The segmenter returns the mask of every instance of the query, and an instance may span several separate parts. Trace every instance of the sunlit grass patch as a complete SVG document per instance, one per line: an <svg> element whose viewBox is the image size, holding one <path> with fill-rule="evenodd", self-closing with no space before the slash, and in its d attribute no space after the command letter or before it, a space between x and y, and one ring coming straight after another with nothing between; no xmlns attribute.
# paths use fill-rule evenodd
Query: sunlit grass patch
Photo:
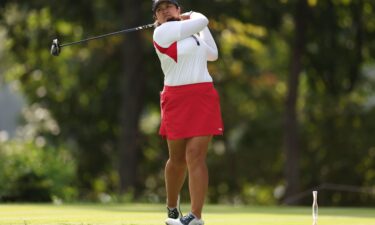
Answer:
<svg viewBox="0 0 375 225"><path fill-rule="evenodd" d="M164 205L150 204L123 204L113 205L91 204L56 205L42 204L4 204L0 206L0 225L157 225L164 224L166 214ZM312 224L311 207L250 207L236 206L211 205L205 207L204 219L207 225L213 224L234 225L295 225ZM318 225L375 225L375 209L367 208L328 208L320 207ZM188 206L184 205L182 208L184 212L188 212Z"/></svg>

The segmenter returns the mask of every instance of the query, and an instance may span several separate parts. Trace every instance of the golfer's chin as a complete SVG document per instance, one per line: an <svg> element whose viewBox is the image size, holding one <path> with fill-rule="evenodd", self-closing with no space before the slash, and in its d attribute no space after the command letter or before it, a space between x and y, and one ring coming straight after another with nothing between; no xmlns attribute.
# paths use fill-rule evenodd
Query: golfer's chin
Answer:
<svg viewBox="0 0 375 225"><path fill-rule="evenodd" d="M167 17L166 22L178 21L182 20L178 17L170 17L172 18L168 18Z"/></svg>

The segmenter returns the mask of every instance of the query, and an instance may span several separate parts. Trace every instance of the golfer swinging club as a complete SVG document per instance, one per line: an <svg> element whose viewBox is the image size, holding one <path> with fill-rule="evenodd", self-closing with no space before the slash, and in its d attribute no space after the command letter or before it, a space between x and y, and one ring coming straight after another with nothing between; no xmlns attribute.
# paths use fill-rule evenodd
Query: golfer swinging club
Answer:
<svg viewBox="0 0 375 225"><path fill-rule="evenodd" d="M165 182L166 186L168 218L166 220L166 225L203 225L202 212L208 186L208 172L206 164L206 156L209 144L213 135L223 135L223 126L220 109L219 96L213 85L213 81L207 69L207 61L215 61L218 57L218 51L214 40L208 28L208 19L202 14L195 12L182 14L177 0L154 0L152 7L156 25L153 37L155 49L160 60L164 76L164 87L160 97L161 115L160 135L168 141L169 157L165 169ZM191 204L191 212L179 219L178 196L185 180L186 170L189 176L189 188Z"/></svg>

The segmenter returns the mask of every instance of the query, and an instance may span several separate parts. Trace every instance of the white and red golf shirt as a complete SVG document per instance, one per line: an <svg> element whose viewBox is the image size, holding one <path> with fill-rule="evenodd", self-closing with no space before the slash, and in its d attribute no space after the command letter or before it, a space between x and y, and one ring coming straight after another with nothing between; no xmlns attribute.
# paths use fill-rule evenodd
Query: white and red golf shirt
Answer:
<svg viewBox="0 0 375 225"><path fill-rule="evenodd" d="M207 26L208 24L208 19L203 15L201 13L193 12L188 20L167 22L162 24L154 30L153 40L155 49L160 60L162 69L164 74L164 85L169 86L175 86L198 83L208 82L212 82L212 79L207 69L207 61L215 61L218 57L218 51L214 40Z"/></svg>

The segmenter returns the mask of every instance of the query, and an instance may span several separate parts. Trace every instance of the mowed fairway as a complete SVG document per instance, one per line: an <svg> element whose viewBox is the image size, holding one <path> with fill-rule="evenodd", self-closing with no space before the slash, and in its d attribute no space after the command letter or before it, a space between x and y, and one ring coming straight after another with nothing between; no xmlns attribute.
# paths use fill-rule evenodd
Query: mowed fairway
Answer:
<svg viewBox="0 0 375 225"><path fill-rule="evenodd" d="M0 225L164 225L165 214L164 205L142 204L130 204L112 205L90 204L62 205L32 204L0 204ZM223 224L230 225L312 225L312 220L311 211L310 207L251 207L217 206L206 206L204 219L207 225ZM319 225L375 225L375 208L371 209L357 208L324 208L319 208ZM182 211L186 212L188 208L184 206Z"/></svg>

